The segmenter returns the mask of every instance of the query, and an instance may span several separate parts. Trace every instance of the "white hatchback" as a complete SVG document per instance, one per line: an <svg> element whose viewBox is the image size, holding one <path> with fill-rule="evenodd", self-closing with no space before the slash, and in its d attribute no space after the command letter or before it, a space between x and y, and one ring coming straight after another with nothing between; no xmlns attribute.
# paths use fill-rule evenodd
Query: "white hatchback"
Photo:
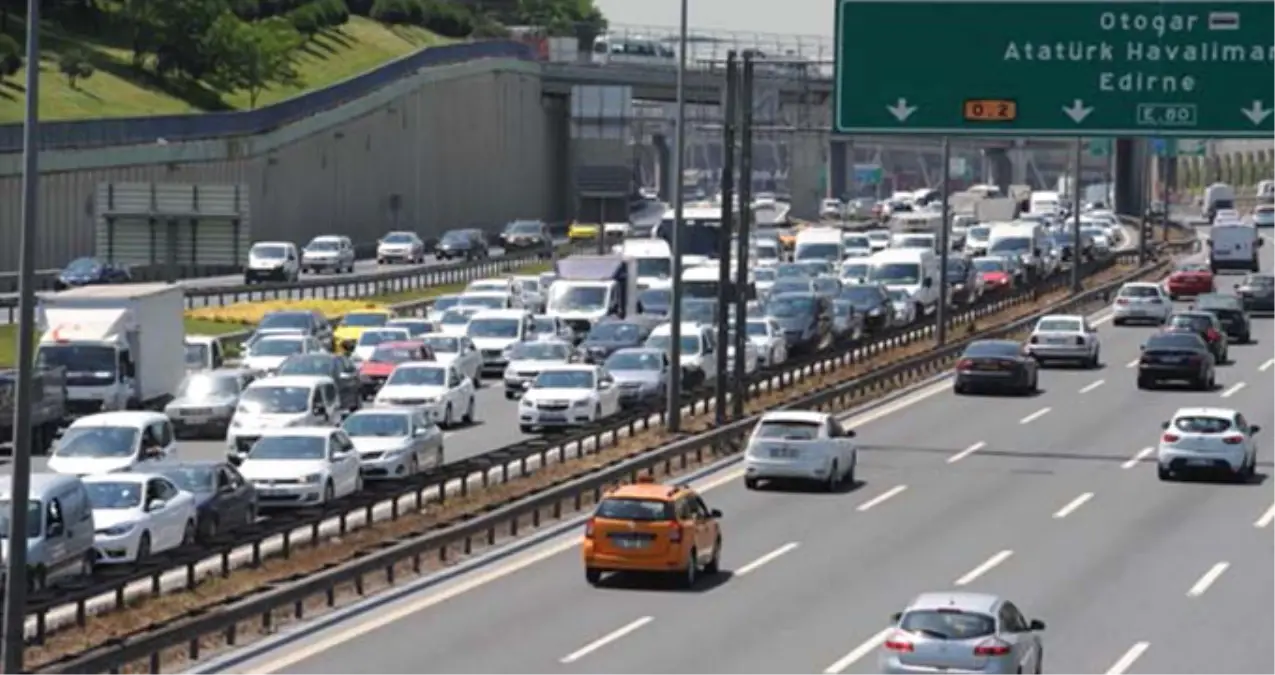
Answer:
<svg viewBox="0 0 1275 675"><path fill-rule="evenodd" d="M1257 450L1254 437L1260 430L1260 426L1251 424L1241 413L1232 409L1204 407L1179 408L1171 420L1162 424L1163 431L1157 450L1158 477L1162 480L1171 480L1191 471L1224 471L1237 481L1249 481L1254 474Z"/></svg>

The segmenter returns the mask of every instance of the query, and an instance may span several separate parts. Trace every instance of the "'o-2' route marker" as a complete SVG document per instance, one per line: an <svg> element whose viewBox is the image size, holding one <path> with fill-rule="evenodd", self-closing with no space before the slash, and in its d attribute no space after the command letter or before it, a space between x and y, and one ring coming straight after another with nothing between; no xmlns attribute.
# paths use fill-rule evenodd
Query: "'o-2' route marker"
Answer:
<svg viewBox="0 0 1275 675"><path fill-rule="evenodd" d="M1257 0L837 0L834 128L838 133L1051 136L1275 137L1275 1Z"/></svg>

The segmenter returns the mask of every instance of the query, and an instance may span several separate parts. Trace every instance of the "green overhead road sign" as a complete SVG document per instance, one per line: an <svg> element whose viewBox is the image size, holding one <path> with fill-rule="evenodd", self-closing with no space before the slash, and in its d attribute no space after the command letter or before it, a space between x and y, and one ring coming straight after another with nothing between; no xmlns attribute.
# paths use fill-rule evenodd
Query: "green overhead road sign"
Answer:
<svg viewBox="0 0 1275 675"><path fill-rule="evenodd" d="M838 133L1054 136L1272 137L1275 108L1275 1L1256 0L837 0L835 126Z"/></svg>

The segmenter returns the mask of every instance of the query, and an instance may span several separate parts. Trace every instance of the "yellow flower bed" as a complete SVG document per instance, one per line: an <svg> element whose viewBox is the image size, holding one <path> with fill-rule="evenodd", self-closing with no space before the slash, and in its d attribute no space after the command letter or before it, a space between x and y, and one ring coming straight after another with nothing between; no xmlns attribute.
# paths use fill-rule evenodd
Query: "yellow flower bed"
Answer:
<svg viewBox="0 0 1275 675"><path fill-rule="evenodd" d="M336 319L352 312L364 310L388 310L385 305L354 299L300 299L298 300L276 300L257 302L246 302L223 306L212 306L186 310L185 315L188 319L249 325L258 324L267 313L289 310L317 310L330 319Z"/></svg>

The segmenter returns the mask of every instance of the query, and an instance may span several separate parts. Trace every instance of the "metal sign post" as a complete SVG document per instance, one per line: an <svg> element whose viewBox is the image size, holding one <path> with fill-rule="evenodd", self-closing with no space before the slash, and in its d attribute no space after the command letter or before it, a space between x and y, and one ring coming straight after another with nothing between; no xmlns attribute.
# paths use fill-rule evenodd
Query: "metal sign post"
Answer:
<svg viewBox="0 0 1275 675"><path fill-rule="evenodd" d="M676 73L676 108L673 199L674 203L674 223L671 248L672 260L672 295L670 335L671 339L669 384L666 400L667 405L666 426L671 433L680 432L681 412L681 305L683 288L682 275L681 243L684 220L684 195L683 178L685 161L686 127L685 75L687 60L688 0L681 0L679 48L679 58Z"/></svg>
<svg viewBox="0 0 1275 675"><path fill-rule="evenodd" d="M939 298L936 315L936 344L940 347L946 344L948 328L949 293L948 272L951 248L949 235L950 229L950 220L949 194L951 187L950 138L945 135L942 139L942 159L943 175L941 183L941 199L942 221L939 237L940 261L939 278L931 282L938 287Z"/></svg>
<svg viewBox="0 0 1275 675"><path fill-rule="evenodd" d="M730 287L731 236L734 217L734 193L735 115L739 96L736 52L732 50L727 54L723 138L722 146L723 150L721 181L721 223L718 235L719 280L717 292L719 317L716 328L717 348L715 355L717 376L715 382L715 420L719 426L725 423L727 418L728 372L728 351L726 346L729 338L728 326L729 304L732 298Z"/></svg>
<svg viewBox="0 0 1275 675"><path fill-rule="evenodd" d="M743 56L742 81L740 93L742 118L740 135L741 149L740 167L741 185L739 204L738 246L735 306L736 310L734 344L735 349L734 374L733 414L736 419L743 417L747 393L746 369L745 364L747 337L747 294L749 270L751 225L753 215L752 204L753 93L754 68L753 53L745 52Z"/></svg>

